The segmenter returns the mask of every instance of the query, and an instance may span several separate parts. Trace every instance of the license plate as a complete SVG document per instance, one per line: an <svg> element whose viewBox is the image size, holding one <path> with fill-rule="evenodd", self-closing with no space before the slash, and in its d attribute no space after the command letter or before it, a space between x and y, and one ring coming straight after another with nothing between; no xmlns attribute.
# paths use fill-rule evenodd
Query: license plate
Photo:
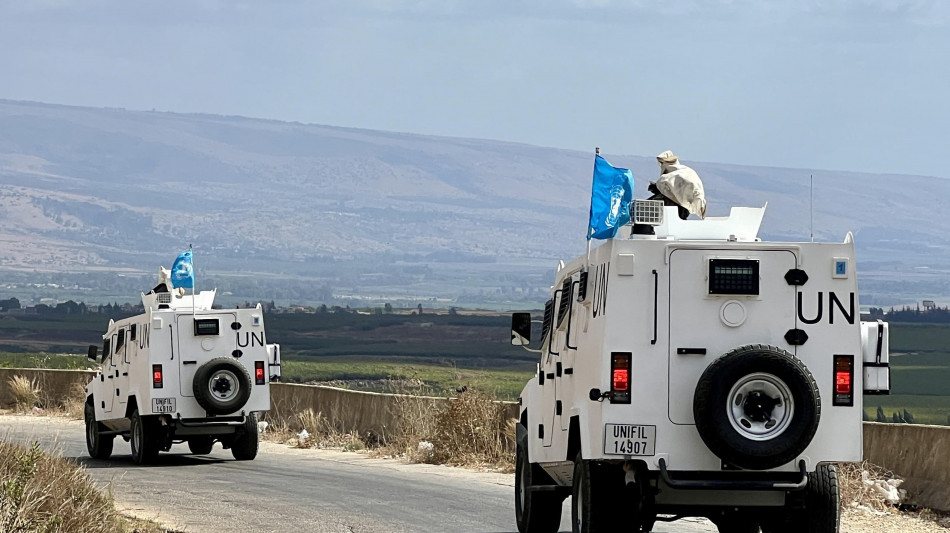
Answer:
<svg viewBox="0 0 950 533"><path fill-rule="evenodd" d="M656 426L642 425L605 424L604 455L651 456L655 455Z"/></svg>
<svg viewBox="0 0 950 533"><path fill-rule="evenodd" d="M174 413L176 410L176 398L152 398L152 413Z"/></svg>

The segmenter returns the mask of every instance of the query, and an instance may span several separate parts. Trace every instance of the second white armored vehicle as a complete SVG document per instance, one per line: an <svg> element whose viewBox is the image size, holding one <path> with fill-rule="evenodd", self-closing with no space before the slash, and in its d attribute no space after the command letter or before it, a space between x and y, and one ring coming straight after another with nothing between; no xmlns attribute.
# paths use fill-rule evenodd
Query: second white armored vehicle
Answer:
<svg viewBox="0 0 950 533"><path fill-rule="evenodd" d="M839 522L839 499L835 463L862 460L862 394L888 392L888 324L860 321L854 249L850 233L841 243L763 242L756 237L765 208L733 208L729 217L679 220L676 209L638 200L634 230L627 238L613 238L558 269L551 297L545 307L537 374L522 391L516 467L516 518L521 533L552 533L559 530L562 502L571 495L574 532L651 531L656 521L699 515L711 519L722 532L784 532L837 533ZM512 343L527 344L531 329L530 315L514 315Z"/></svg>
<svg viewBox="0 0 950 533"><path fill-rule="evenodd" d="M186 442L193 453L208 454L216 441L230 449L236 460L253 460L258 452L258 414L270 409L270 382L280 377L280 353L278 344L267 344L261 307L242 309L212 309L215 291L186 294L176 291L164 280L155 289L142 297L145 313L109 323L100 355L96 346L90 346L89 355L102 369L86 387L85 419L87 448L91 458L106 459L112 455L114 437L120 436L130 441L133 461L139 464L152 462L160 451L168 451L174 442Z"/></svg>

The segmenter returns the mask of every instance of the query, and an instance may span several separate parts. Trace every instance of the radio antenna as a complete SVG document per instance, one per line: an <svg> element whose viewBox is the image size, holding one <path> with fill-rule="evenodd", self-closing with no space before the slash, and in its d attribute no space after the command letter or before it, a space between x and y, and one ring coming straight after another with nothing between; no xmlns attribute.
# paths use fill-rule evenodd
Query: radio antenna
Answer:
<svg viewBox="0 0 950 533"><path fill-rule="evenodd" d="M813 175L810 175L810 232L811 242L814 243L814 219L813 196Z"/></svg>

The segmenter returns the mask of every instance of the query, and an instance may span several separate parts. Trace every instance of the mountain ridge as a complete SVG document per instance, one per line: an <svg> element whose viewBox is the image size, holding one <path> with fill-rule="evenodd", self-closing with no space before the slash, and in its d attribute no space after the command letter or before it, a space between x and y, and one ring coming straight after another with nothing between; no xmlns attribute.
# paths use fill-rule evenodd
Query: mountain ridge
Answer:
<svg viewBox="0 0 950 533"><path fill-rule="evenodd" d="M0 270L19 271L35 269L47 272L127 270L145 272L193 242L205 268L220 275L256 273L306 279L333 286L336 295L370 299L425 294L452 300L465 294L488 301L518 301L518 288L536 302L556 261L584 251L593 154L500 141L442 137L215 115L102 109L0 100ZM950 257L950 240L932 220L947 220L948 208L934 201L922 208L922 198L950 196L950 180L935 177L763 167L693 161L680 154L704 178L710 216L724 216L732 205L769 205L760 234L765 239L809 240L809 174L815 174L814 221L818 240L839 240L853 230L860 260L888 265L898 260L897 271L917 276L914 268L924 263L938 270ZM654 157L606 154L612 164L632 169L639 197L658 172ZM427 275L409 273L429 265Z"/></svg>

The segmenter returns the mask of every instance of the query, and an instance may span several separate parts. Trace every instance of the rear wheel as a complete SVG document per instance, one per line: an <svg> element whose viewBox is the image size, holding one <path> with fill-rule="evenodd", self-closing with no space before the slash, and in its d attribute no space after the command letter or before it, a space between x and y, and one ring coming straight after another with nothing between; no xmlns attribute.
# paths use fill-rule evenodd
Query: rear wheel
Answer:
<svg viewBox="0 0 950 533"><path fill-rule="evenodd" d="M202 437L194 437L188 441L189 450L194 454L199 455L205 455L211 453L213 446L213 439L207 435Z"/></svg>
<svg viewBox="0 0 950 533"><path fill-rule="evenodd" d="M555 484L540 467L531 464L528 457L527 442L527 432L519 423L516 453L515 491L515 501L516 521L520 533L557 533L561 519L561 511L564 497L554 491L546 491L534 490L540 485L546 485L550 488Z"/></svg>
<svg viewBox="0 0 950 533"><path fill-rule="evenodd" d="M256 413L250 413L246 418L245 423L235 436L231 444L231 450L233 457L237 460L252 460L256 457L259 447L259 440L258 419Z"/></svg>
<svg viewBox="0 0 950 533"><path fill-rule="evenodd" d="M765 533L796 533L804 531L811 533L838 533L840 528L840 499L836 466L832 465L818 465L816 471L808 474L808 484L795 501L786 506L784 512L768 521L763 521L762 528Z"/></svg>
<svg viewBox="0 0 950 533"><path fill-rule="evenodd" d="M92 403L86 403L84 409L84 418L86 430L86 439L87 449L91 458L104 460L109 458L112 454L114 442L114 435L102 435L100 423L95 420L95 409Z"/></svg>
<svg viewBox="0 0 950 533"><path fill-rule="evenodd" d="M160 436L159 428L156 417L148 416L141 416L138 410L135 410L132 415L131 424L131 438L130 436L132 455L133 461L137 464L148 464L155 461L159 452Z"/></svg>
<svg viewBox="0 0 950 533"><path fill-rule="evenodd" d="M572 533L593 533L608 532L630 524L629 503L624 498L625 493L624 472L620 466L586 460L578 453L574 466L572 500Z"/></svg>

